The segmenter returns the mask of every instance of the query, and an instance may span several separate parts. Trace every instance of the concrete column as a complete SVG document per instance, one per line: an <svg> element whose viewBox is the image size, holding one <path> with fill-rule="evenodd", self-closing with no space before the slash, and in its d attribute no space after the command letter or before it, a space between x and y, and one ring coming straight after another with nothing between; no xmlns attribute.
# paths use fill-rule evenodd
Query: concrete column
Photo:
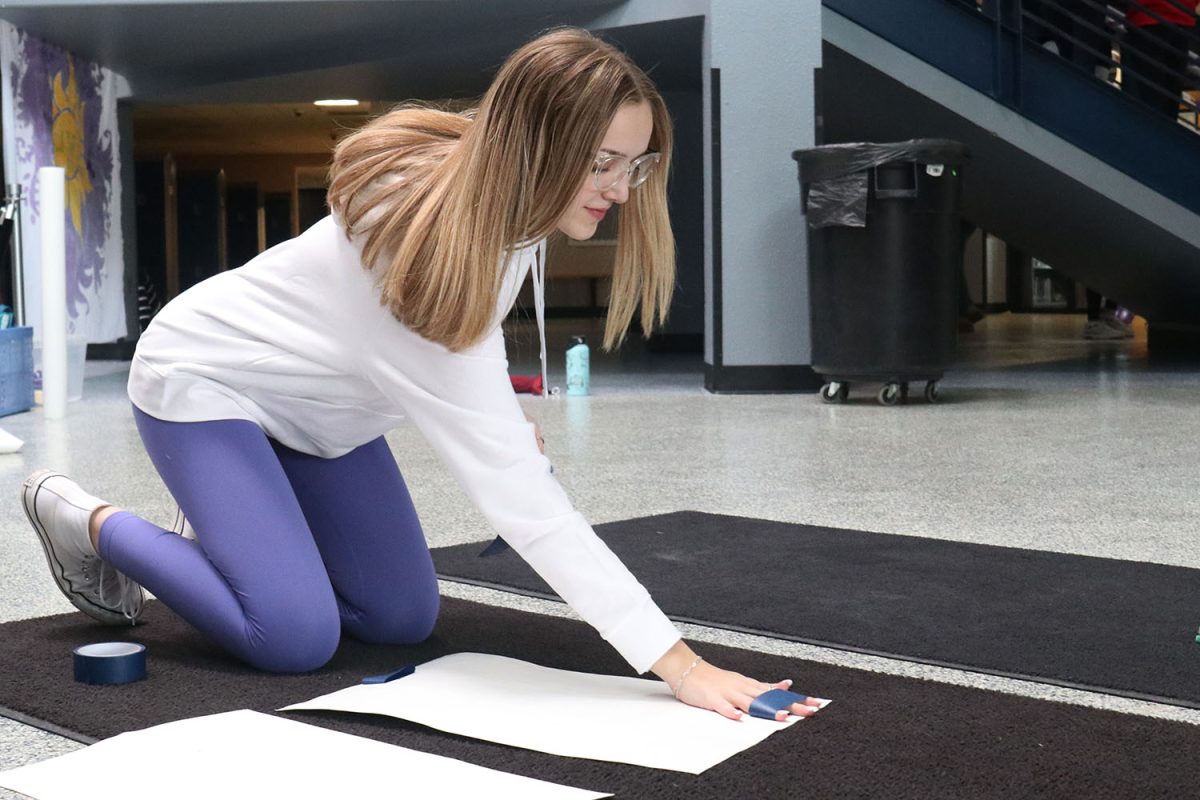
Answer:
<svg viewBox="0 0 1200 800"><path fill-rule="evenodd" d="M820 383L811 369L806 234L801 215L797 167L791 151L815 144L814 72L821 60L821 9L820 0L711 0L703 42L705 198L705 341L706 387L713 392L774 392L816 390Z"/></svg>

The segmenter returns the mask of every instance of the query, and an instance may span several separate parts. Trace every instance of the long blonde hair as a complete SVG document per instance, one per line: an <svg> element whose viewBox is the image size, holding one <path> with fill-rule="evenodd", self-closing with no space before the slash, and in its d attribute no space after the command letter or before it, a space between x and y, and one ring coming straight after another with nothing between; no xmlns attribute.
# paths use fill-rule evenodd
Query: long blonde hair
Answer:
<svg viewBox="0 0 1200 800"><path fill-rule="evenodd" d="M644 72L619 50L582 29L560 28L541 36L513 53L503 65L477 109L461 114L410 106L383 115L338 143L330 173L329 205L349 234L364 236L363 263L369 269L379 269L382 300L399 320L426 338L459 352L484 338L493 320L503 271L513 253L548 236L569 207L590 170L609 125L623 104L647 102L654 118L650 149L662 153L661 167L631 194L619 213L616 259L604 344L609 349L620 344L639 304L641 328L646 335L665 318L674 286L675 248L667 211L666 189L672 142L671 120L661 97Z"/></svg>

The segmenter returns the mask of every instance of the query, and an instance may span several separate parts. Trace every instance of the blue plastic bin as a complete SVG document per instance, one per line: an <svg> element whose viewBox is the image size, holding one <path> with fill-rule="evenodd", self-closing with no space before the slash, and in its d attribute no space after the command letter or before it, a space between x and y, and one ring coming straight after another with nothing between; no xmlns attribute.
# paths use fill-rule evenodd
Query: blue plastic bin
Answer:
<svg viewBox="0 0 1200 800"><path fill-rule="evenodd" d="M0 417L29 410L34 404L32 327L0 328Z"/></svg>

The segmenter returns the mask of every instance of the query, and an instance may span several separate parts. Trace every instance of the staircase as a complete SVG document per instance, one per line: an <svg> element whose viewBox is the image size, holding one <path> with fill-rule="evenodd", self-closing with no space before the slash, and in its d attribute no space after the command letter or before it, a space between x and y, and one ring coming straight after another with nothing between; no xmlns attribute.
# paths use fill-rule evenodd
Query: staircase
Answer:
<svg viewBox="0 0 1200 800"><path fill-rule="evenodd" d="M1200 331L1200 133L1153 111L1022 36L1017 2L989 2L993 14L957 0L823 0L823 58L818 96L822 142L891 141L928 137L957 139L969 146L973 159L964 173L963 217L1143 316L1163 340Z"/></svg>

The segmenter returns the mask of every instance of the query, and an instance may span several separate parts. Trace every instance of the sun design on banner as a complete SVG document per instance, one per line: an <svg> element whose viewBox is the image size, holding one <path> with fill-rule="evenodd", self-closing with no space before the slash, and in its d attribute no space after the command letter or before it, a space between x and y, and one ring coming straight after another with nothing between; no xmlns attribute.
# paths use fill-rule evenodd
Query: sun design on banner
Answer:
<svg viewBox="0 0 1200 800"><path fill-rule="evenodd" d="M93 189L88 172L85 154L84 121L84 104L81 99L76 79L74 63L70 62L65 86L62 72L57 73L51 80L53 95L52 120L52 136L55 164L65 169L67 206L77 235L83 237L83 211L87 196Z"/></svg>

